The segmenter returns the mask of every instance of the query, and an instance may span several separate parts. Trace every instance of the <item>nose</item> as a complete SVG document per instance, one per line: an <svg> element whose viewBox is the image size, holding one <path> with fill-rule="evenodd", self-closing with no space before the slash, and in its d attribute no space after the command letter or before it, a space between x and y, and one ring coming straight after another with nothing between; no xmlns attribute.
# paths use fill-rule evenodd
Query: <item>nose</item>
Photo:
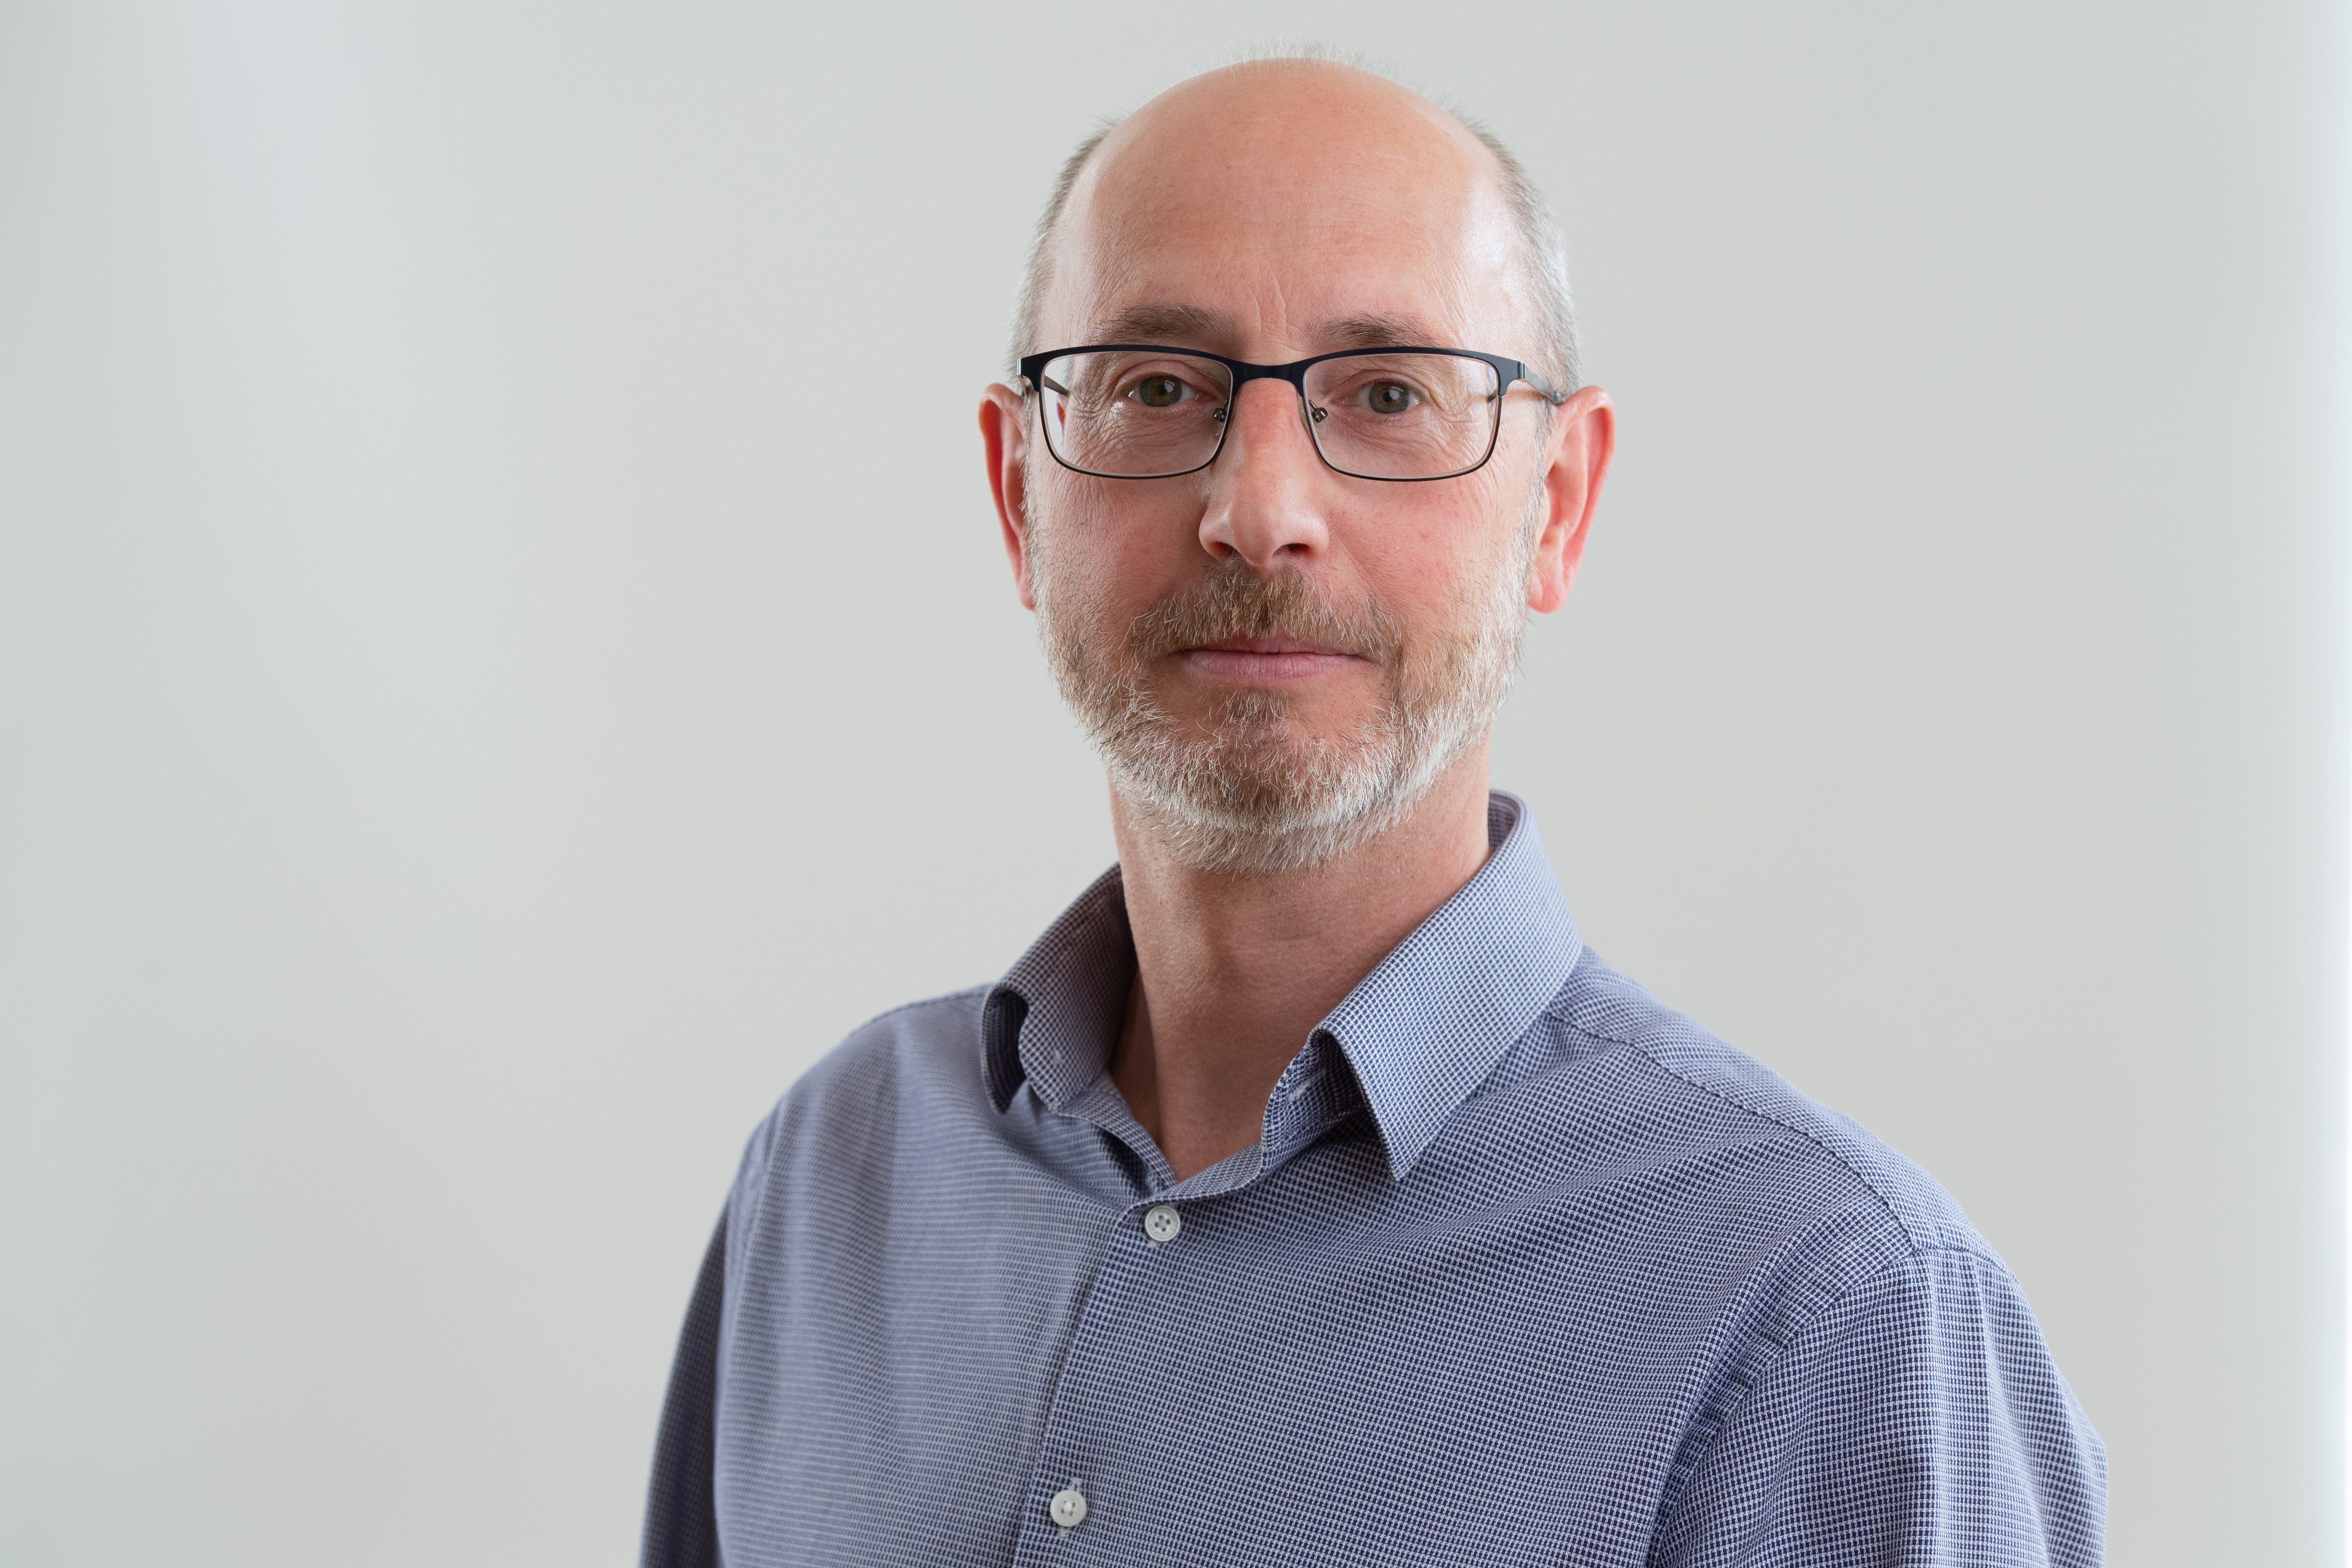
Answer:
<svg viewBox="0 0 2352 1568"><path fill-rule="evenodd" d="M1322 553L1329 542L1324 507L1333 475L1322 463L1306 426L1298 391L1285 381L1267 377L1243 384L1231 405L1223 446L1209 472L1211 495L1199 529L1202 548L1219 561L1239 554L1262 574L1305 565Z"/></svg>

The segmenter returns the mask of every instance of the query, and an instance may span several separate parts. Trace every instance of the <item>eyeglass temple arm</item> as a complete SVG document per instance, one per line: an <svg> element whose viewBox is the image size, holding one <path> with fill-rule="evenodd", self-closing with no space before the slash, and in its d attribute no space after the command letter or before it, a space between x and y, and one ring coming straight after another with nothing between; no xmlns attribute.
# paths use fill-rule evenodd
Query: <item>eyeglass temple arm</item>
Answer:
<svg viewBox="0 0 2352 1568"><path fill-rule="evenodd" d="M1567 395L1555 392L1551 387L1522 365L1517 380L1523 382L1544 396L1549 403L1556 406L1563 404L1569 399Z"/></svg>

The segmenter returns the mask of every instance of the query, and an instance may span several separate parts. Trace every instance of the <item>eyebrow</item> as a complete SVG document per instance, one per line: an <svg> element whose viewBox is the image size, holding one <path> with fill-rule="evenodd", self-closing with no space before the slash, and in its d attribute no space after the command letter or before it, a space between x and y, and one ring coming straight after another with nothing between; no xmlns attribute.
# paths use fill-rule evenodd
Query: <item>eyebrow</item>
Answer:
<svg viewBox="0 0 2352 1568"><path fill-rule="evenodd" d="M1179 304L1147 302L1128 306L1100 321L1098 341L1114 342L1155 342L1211 343L1230 341L1232 333L1230 319L1199 307Z"/></svg>
<svg viewBox="0 0 2352 1568"><path fill-rule="evenodd" d="M1405 317L1376 314L1351 317L1326 325L1318 335L1318 340L1349 348L1377 348L1412 345L1435 346L1442 341L1426 323Z"/></svg>

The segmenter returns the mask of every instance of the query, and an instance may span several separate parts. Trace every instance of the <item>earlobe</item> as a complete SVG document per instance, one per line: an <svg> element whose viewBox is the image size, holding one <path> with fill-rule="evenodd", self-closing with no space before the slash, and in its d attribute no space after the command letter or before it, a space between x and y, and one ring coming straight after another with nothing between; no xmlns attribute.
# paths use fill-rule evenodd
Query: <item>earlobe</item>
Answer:
<svg viewBox="0 0 2352 1568"><path fill-rule="evenodd" d="M1030 584L1030 563L1028 552L1024 406L1018 394L1000 383L987 388L978 412L990 484L1000 524L1001 540L1015 581L1017 594L1024 608L1035 609Z"/></svg>

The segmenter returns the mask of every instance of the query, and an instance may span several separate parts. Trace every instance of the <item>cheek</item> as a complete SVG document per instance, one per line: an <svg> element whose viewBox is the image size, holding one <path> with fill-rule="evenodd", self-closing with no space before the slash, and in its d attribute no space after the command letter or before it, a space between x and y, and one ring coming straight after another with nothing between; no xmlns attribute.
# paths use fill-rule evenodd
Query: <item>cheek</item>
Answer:
<svg viewBox="0 0 2352 1568"><path fill-rule="evenodd" d="M1357 554L1369 589L1384 606L1412 626L1424 626L1453 620L1462 604L1484 598L1487 581L1507 557L1513 531L1517 527L1517 509L1505 507L1495 485L1465 483L1464 493L1445 498L1448 504L1400 509L1365 530ZM1484 470L1468 480L1486 480Z"/></svg>
<svg viewBox="0 0 2352 1568"><path fill-rule="evenodd" d="M1131 484L1089 479L1063 471L1043 494L1034 546L1057 594L1108 612L1129 604L1131 615L1185 584L1197 574L1202 556L1198 541L1202 500L1170 483Z"/></svg>

